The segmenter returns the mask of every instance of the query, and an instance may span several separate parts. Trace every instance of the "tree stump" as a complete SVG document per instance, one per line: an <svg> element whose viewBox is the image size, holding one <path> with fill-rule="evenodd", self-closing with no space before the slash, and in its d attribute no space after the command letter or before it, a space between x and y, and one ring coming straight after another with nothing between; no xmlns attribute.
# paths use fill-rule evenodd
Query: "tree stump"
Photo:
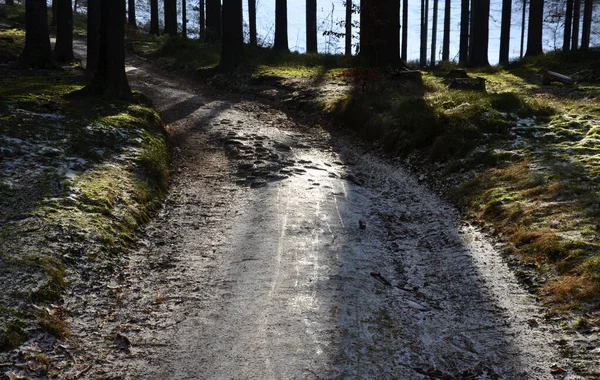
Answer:
<svg viewBox="0 0 600 380"><path fill-rule="evenodd" d="M474 91L479 91L486 92L486 88L485 79L480 77L474 78L457 78L453 79L449 85L449 89L461 90Z"/></svg>
<svg viewBox="0 0 600 380"><path fill-rule="evenodd" d="M451 79L462 78L469 78L468 74L467 73L464 69L453 69L447 74L447 78Z"/></svg>

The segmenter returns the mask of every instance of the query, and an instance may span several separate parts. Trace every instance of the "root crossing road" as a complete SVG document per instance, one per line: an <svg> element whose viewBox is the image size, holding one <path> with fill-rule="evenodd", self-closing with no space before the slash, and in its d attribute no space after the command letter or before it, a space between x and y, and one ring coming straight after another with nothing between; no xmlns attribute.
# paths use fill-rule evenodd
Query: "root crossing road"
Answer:
<svg viewBox="0 0 600 380"><path fill-rule="evenodd" d="M274 106L233 96L212 97L208 88L198 92L176 79L165 77L140 63L133 63L127 68L132 86L149 96L160 110L176 145L174 161L178 171L163 209L145 231L137 250L130 253L123 307L116 318L120 335L127 336L132 348L121 358L124 377L158 379L531 379L576 378L558 354L556 332L542 320L543 311L521 286L488 239L460 220L456 212L400 167L362 151L350 138L335 137L318 127L301 124Z"/></svg>

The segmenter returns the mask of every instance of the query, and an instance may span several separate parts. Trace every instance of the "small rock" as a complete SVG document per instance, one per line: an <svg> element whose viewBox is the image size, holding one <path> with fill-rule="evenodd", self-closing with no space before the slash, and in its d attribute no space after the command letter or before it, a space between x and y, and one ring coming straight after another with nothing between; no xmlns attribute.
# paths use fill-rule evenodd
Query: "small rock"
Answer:
<svg viewBox="0 0 600 380"><path fill-rule="evenodd" d="M366 222L362 220L359 220L359 228L364 230L365 228L366 230Z"/></svg>

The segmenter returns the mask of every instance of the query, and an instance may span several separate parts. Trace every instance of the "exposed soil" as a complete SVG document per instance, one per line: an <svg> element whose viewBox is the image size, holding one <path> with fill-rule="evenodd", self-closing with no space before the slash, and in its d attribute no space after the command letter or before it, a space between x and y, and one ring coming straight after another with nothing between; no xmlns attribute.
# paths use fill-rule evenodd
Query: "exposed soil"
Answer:
<svg viewBox="0 0 600 380"><path fill-rule="evenodd" d="M497 245L459 218L458 213L397 164L369 153L350 137L334 136L317 126L300 122L274 104L228 95L214 96L209 88L195 88L184 80L165 76L139 61L131 61L127 71L133 86L152 98L167 124L174 146L176 175L163 208L143 232L119 271L92 290L74 289L64 305L71 312L72 336L62 345L53 348L64 360L55 367L55 375L62 378L183 379L320 379L340 378L383 379L576 379L571 362L560 354L565 344L559 328L544 318L545 312L525 290L502 259Z"/></svg>

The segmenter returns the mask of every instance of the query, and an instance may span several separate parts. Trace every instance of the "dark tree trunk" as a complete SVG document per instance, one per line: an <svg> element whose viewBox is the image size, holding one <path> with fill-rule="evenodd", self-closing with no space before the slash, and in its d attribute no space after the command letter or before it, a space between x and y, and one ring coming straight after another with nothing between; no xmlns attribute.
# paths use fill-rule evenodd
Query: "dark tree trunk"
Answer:
<svg viewBox="0 0 600 380"><path fill-rule="evenodd" d="M199 20L200 38L203 39L205 38L206 25L205 22L205 1L203 0L199 0Z"/></svg>
<svg viewBox="0 0 600 380"><path fill-rule="evenodd" d="M183 38L187 38L187 5L186 0L181 0L182 12L182 36Z"/></svg>
<svg viewBox="0 0 600 380"><path fill-rule="evenodd" d="M502 11L501 33L500 40L500 45L499 62L502 64L509 64L510 35L512 4L512 0L503 0Z"/></svg>
<svg viewBox="0 0 600 380"><path fill-rule="evenodd" d="M421 0L421 24L420 59L420 66L426 66L427 57L428 25L428 0Z"/></svg>
<svg viewBox="0 0 600 380"><path fill-rule="evenodd" d="M78 0L74 0L73 11L75 13L77 12L78 4Z"/></svg>
<svg viewBox="0 0 600 380"><path fill-rule="evenodd" d="M490 0L474 0L472 4L471 15L471 40L469 65L474 67L485 66L489 65L488 57L489 31Z"/></svg>
<svg viewBox="0 0 600 380"><path fill-rule="evenodd" d="M277 50L289 51L288 42L288 33L287 10L287 0L276 0L275 5L275 35L274 44L273 48Z"/></svg>
<svg viewBox="0 0 600 380"><path fill-rule="evenodd" d="M206 0L206 28L211 34L215 39L220 39L222 31L222 27L221 18L222 17L221 10L221 0Z"/></svg>
<svg viewBox="0 0 600 380"><path fill-rule="evenodd" d="M87 58L86 75L89 77L93 77L97 69L99 52L101 11L100 4L102 0L88 0L87 19Z"/></svg>
<svg viewBox="0 0 600 380"><path fill-rule="evenodd" d="M177 3L176 0L164 0L164 34L167 34L171 36L177 36L177 14L176 7Z"/></svg>
<svg viewBox="0 0 600 380"><path fill-rule="evenodd" d="M135 5L135 0L128 0L128 23L131 27L136 28L137 28L136 18Z"/></svg>
<svg viewBox="0 0 600 380"><path fill-rule="evenodd" d="M401 58L405 63L407 60L407 49L408 43L407 39L408 31L408 0L403 0L402 7L402 35L401 54Z"/></svg>
<svg viewBox="0 0 600 380"><path fill-rule="evenodd" d="M19 66L26 68L34 67L35 68L47 68L53 66L52 58L52 54L49 36L49 31L47 15L47 8L45 0L26 0L26 40L24 49L19 59Z"/></svg>
<svg viewBox="0 0 600 380"><path fill-rule="evenodd" d="M346 6L345 29L345 56L350 57L352 54L352 16L353 12L352 9L353 5L352 0L346 0Z"/></svg>
<svg viewBox="0 0 600 380"><path fill-rule="evenodd" d="M257 30L256 7L256 0L248 0L249 18L249 25L250 41L250 45L253 46L257 46Z"/></svg>
<svg viewBox="0 0 600 380"><path fill-rule="evenodd" d="M150 14L151 18L150 23L150 34L152 34L158 36L160 32L159 29L159 19L158 0L150 0Z"/></svg>
<svg viewBox="0 0 600 380"><path fill-rule="evenodd" d="M71 0L57 0L57 25L56 42L53 54L55 60L59 62L69 62L74 60L73 47L73 17L71 5Z"/></svg>
<svg viewBox="0 0 600 380"><path fill-rule="evenodd" d="M521 23L521 35L520 54L520 58L523 58L524 52L524 47L526 18L527 1L523 0L522 16Z"/></svg>
<svg viewBox="0 0 600 380"><path fill-rule="evenodd" d="M222 47L221 56L219 66L220 72L231 72L241 64L243 59L243 27L242 0L224 0L223 5L223 24Z"/></svg>
<svg viewBox="0 0 600 380"><path fill-rule="evenodd" d="M590 46L590 42L591 30L592 19L593 1L591 0L584 0L584 10L582 30L581 49L588 50Z"/></svg>
<svg viewBox="0 0 600 380"><path fill-rule="evenodd" d="M437 42L437 28L438 14L438 10L439 0L433 0L433 8L432 31L431 54L431 60L430 64L433 68L436 62Z"/></svg>
<svg viewBox="0 0 600 380"><path fill-rule="evenodd" d="M460 35L459 60L459 64L460 63L464 65L468 62L469 49L469 32L470 28L469 23L470 18L469 15L469 0L461 0L461 12Z"/></svg>
<svg viewBox="0 0 600 380"><path fill-rule="evenodd" d="M449 62L450 33L450 29L451 9L451 0L445 0L444 21L443 45L442 50L442 61Z"/></svg>
<svg viewBox="0 0 600 380"><path fill-rule="evenodd" d="M363 0L361 3L361 43L360 54L364 62L370 66L377 67L399 66L400 62L400 0Z"/></svg>
<svg viewBox="0 0 600 380"><path fill-rule="evenodd" d="M543 54L542 42L543 26L543 14L544 4L543 0L531 0L530 4L529 21L526 56L535 56Z"/></svg>
<svg viewBox="0 0 600 380"><path fill-rule="evenodd" d="M566 0L566 8L565 19L563 39L563 51L567 53L570 49L571 39L572 26L573 12L573 0Z"/></svg>
<svg viewBox="0 0 600 380"><path fill-rule="evenodd" d="M52 8L51 6L52 13L51 18L51 22L50 26L55 27L57 24L57 17L56 13L57 9L57 0L52 0Z"/></svg>
<svg viewBox="0 0 600 380"><path fill-rule="evenodd" d="M580 0L574 0L573 20L572 37L571 49L576 51L579 47L579 30L580 22L581 4Z"/></svg>
<svg viewBox="0 0 600 380"><path fill-rule="evenodd" d="M306 44L307 53L317 53L317 0L306 0L306 36L307 40Z"/></svg>
<svg viewBox="0 0 600 380"><path fill-rule="evenodd" d="M95 95L102 95L114 98L127 98L131 97L131 91L128 82L125 70L125 57L124 24L121 18L114 15L121 15L125 13L125 0L102 0L100 3L100 29L98 65L96 72L92 80L84 90L90 92Z"/></svg>

